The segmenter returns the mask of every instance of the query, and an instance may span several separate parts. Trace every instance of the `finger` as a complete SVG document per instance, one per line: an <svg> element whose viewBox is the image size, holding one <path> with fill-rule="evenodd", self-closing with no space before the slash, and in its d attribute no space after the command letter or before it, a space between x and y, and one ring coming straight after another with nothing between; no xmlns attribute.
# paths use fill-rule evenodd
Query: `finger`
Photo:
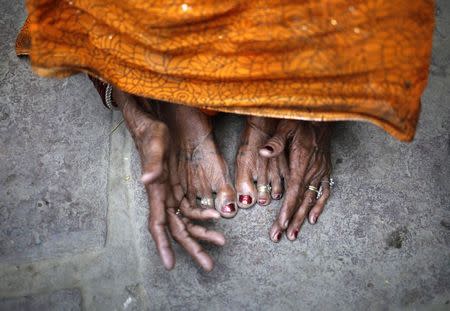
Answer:
<svg viewBox="0 0 450 311"><path fill-rule="evenodd" d="M159 255L162 260L164 267L169 270L173 268L175 264L175 257L172 249L165 229L167 224L165 204L165 184L151 184L146 187L150 209L149 230L156 245Z"/></svg>
<svg viewBox="0 0 450 311"><path fill-rule="evenodd" d="M264 147L259 150L260 155L266 157L274 157L280 155L284 151L286 144L287 140L291 137L298 125L298 121L292 120L283 120L278 123L278 125L274 135L265 143Z"/></svg>
<svg viewBox="0 0 450 311"><path fill-rule="evenodd" d="M294 181L287 185L287 189L283 203L276 221L283 230L284 231L288 227L290 219L298 207L300 201L303 194L300 188L301 182Z"/></svg>
<svg viewBox="0 0 450 311"><path fill-rule="evenodd" d="M197 205L196 199L197 195L195 184L198 179L196 177L192 166L188 166L187 169L187 189L186 196L191 207L196 207Z"/></svg>
<svg viewBox="0 0 450 311"><path fill-rule="evenodd" d="M177 202L181 202L184 197L185 197L185 193L182 186L181 181L179 177L178 168L177 158L174 151L170 153L169 161L170 183L172 190L172 192Z"/></svg>
<svg viewBox="0 0 450 311"><path fill-rule="evenodd" d="M168 216L169 228L171 233L173 237L190 255L205 271L210 271L213 269L214 265L213 259L203 249L197 241L192 238L189 234L183 221L172 211L168 211Z"/></svg>
<svg viewBox="0 0 450 311"><path fill-rule="evenodd" d="M141 179L144 184L150 183L156 180L163 172L163 163L167 153L167 148L169 137L168 131L167 127L163 124L159 122L155 122L154 127L152 127L152 132L150 137L143 140L143 145L141 148L141 157L142 169L143 173Z"/></svg>
<svg viewBox="0 0 450 311"><path fill-rule="evenodd" d="M285 155L283 154L282 154L276 158L278 161L278 165L280 174L285 180L286 181L288 179L289 175L289 166Z"/></svg>
<svg viewBox="0 0 450 311"><path fill-rule="evenodd" d="M163 162L167 150L169 134L167 126L163 123L157 120L149 113L144 110L137 102L135 97L115 89L114 93L121 109L126 124L132 135L141 157L141 164L143 173L141 179L145 185L157 179L163 173Z"/></svg>
<svg viewBox="0 0 450 311"><path fill-rule="evenodd" d="M307 190L304 196L304 198L300 206L294 216L286 232L286 235L289 240L295 240L297 237L301 227L307 215L307 214L311 207L315 202L316 192L310 191L312 190Z"/></svg>
<svg viewBox="0 0 450 311"><path fill-rule="evenodd" d="M312 225L316 223L324 208L330 196L330 187L329 183L325 182L321 184L322 188L322 193L321 197L317 200L315 204L311 210L309 214L309 221Z"/></svg>
<svg viewBox="0 0 450 311"><path fill-rule="evenodd" d="M184 217L183 222L185 223L187 230L192 237L196 239L206 241L212 243L216 245L221 246L225 245L226 241L224 235L221 233L216 231L210 230L204 227L197 225L195 225L190 222L186 219Z"/></svg>
<svg viewBox="0 0 450 311"><path fill-rule="evenodd" d="M293 140L290 153L290 173L285 198L278 217L278 222L283 229L287 229L290 220L292 216L297 209L304 194L304 186L307 181L305 181L306 170L309 165L311 153L302 147L298 147L298 142Z"/></svg>
<svg viewBox="0 0 450 311"><path fill-rule="evenodd" d="M201 220L216 219L220 218L220 213L214 209L202 209L194 207L191 206L186 198L183 198L180 204L180 211L181 211L183 215L190 219L195 220Z"/></svg>

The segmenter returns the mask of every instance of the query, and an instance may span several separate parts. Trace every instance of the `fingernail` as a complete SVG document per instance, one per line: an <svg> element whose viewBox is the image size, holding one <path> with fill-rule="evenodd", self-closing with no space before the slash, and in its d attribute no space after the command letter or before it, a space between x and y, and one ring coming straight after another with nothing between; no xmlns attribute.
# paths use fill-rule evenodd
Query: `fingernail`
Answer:
<svg viewBox="0 0 450 311"><path fill-rule="evenodd" d="M239 201L244 204L247 205L251 204L252 202L252 197L248 195L239 195Z"/></svg>
<svg viewBox="0 0 450 311"><path fill-rule="evenodd" d="M310 220L311 224L315 224L317 219L317 216L316 215L312 215L310 218Z"/></svg>
<svg viewBox="0 0 450 311"><path fill-rule="evenodd" d="M269 151L269 152L273 152L275 150L270 146L268 145L263 148Z"/></svg>
<svg viewBox="0 0 450 311"><path fill-rule="evenodd" d="M230 203L226 205L222 208L222 212L227 213L231 213L235 212L236 208L235 209L235 205L234 203Z"/></svg>
<svg viewBox="0 0 450 311"><path fill-rule="evenodd" d="M299 231L299 230L296 229L293 233L294 239L296 239L298 235Z"/></svg>
<svg viewBox="0 0 450 311"><path fill-rule="evenodd" d="M281 238L282 233L280 232L278 232L278 233L274 235L274 239L275 241L279 241Z"/></svg>

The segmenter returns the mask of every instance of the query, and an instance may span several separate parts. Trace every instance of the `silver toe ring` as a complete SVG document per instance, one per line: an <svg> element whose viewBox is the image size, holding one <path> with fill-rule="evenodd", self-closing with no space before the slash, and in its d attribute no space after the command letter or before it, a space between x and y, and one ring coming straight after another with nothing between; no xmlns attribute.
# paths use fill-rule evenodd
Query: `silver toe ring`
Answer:
<svg viewBox="0 0 450 311"><path fill-rule="evenodd" d="M202 206L206 206L210 207L214 205L213 199L211 198L201 198L200 203Z"/></svg>

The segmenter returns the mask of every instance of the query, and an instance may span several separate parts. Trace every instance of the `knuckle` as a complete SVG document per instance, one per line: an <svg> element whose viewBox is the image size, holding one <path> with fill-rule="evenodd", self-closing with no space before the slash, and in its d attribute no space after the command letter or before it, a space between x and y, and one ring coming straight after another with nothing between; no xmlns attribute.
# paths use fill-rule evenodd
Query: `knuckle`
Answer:
<svg viewBox="0 0 450 311"><path fill-rule="evenodd" d="M186 239L188 236L188 232L184 229L186 228L180 228L172 230L172 235L174 239L178 241Z"/></svg>
<svg viewBox="0 0 450 311"><path fill-rule="evenodd" d="M301 222L303 218L304 219L306 215L306 208L302 207L300 208L299 209L296 214L295 219L297 222Z"/></svg>
<svg viewBox="0 0 450 311"><path fill-rule="evenodd" d="M315 198L313 197L315 196L310 195L308 196L304 199L304 200L306 204L307 207L312 207L316 202Z"/></svg>
<svg viewBox="0 0 450 311"><path fill-rule="evenodd" d="M284 139L278 134L277 134L271 138L267 144L273 147L275 151L280 151L278 150L283 149L284 145Z"/></svg>
<svg viewBox="0 0 450 311"><path fill-rule="evenodd" d="M161 224L161 223L152 217L149 222L149 227L151 231L156 231Z"/></svg>

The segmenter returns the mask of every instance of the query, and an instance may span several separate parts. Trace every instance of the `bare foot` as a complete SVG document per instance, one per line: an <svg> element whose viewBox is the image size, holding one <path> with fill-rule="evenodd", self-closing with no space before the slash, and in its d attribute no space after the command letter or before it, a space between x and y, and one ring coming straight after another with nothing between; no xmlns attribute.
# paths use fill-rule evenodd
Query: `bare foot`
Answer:
<svg viewBox="0 0 450 311"><path fill-rule="evenodd" d="M237 212L237 208L235 200L236 195L229 174L227 165L215 143L212 130L212 125L208 116L197 109L185 106L166 103L161 105L161 112L163 117L167 122L178 146L178 170L182 186L191 205L195 206L198 200L201 207L206 208L214 207L223 217L228 218L234 217Z"/></svg>
<svg viewBox="0 0 450 311"><path fill-rule="evenodd" d="M150 207L149 220L149 229L161 258L166 269L172 269L175 264L175 258L168 235L173 237L192 257L204 270L209 271L213 269L214 263L210 255L206 253L197 240L203 240L218 245L225 245L225 238L221 233L208 230L201 226L192 224L190 220L203 220L220 218L220 214L212 208L208 210L193 208L185 197L178 177L176 153L170 146L170 135L166 125L154 117L146 101L114 89L113 96L123 114L126 123L135 143L140 155L143 173L142 178L148 197Z"/></svg>
<svg viewBox="0 0 450 311"><path fill-rule="evenodd" d="M329 123L322 122L318 123L288 120L282 120L278 125L276 132L260 151L261 155L268 158L276 157L283 152L287 145L289 150L289 174L287 180L287 188L284 202L277 218L274 222L270 231L270 238L277 243L285 230L288 239L295 240L305 219L309 218L310 224L315 224L318 218L322 212L330 194L330 175L331 171L330 146L331 127ZM323 192L318 196L319 188Z"/></svg>
<svg viewBox="0 0 450 311"><path fill-rule="evenodd" d="M236 157L236 188L238 200L238 206L242 208L248 208L253 206L257 201L259 205L270 205L271 199L280 200L283 194L283 189L282 180L287 174L287 163L284 153L280 153L277 157L268 158L260 155L259 150L274 133L276 126L279 121L275 119L255 117L247 117L246 127L242 135L241 144Z"/></svg>

